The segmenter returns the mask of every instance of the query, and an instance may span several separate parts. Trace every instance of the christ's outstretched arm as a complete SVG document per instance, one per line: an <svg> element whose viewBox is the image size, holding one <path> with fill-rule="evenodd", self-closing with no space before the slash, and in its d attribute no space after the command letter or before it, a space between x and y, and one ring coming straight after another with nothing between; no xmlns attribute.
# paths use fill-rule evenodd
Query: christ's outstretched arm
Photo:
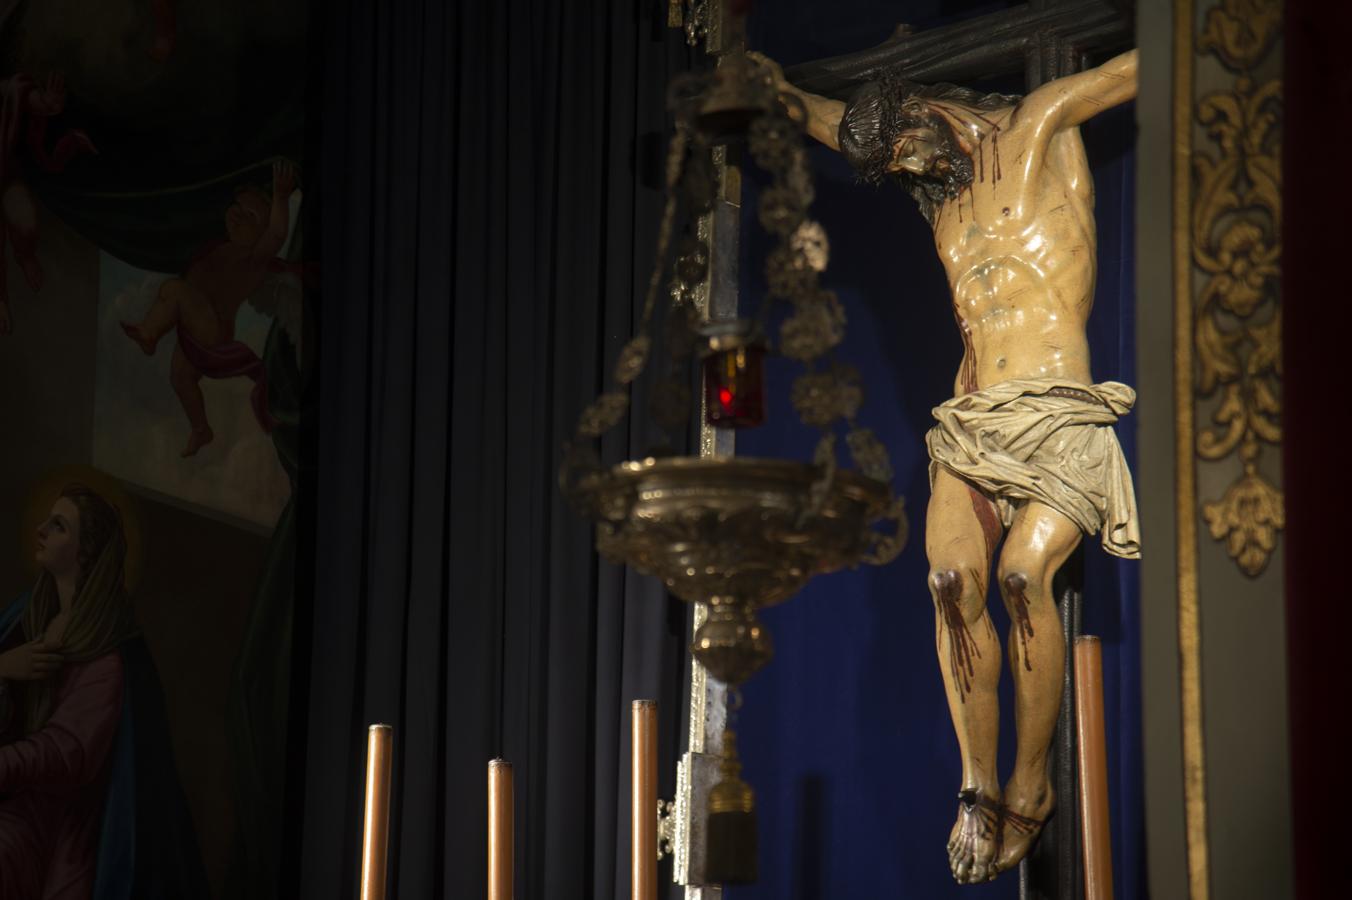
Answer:
<svg viewBox="0 0 1352 900"><path fill-rule="evenodd" d="M809 135L833 150L839 151L838 131L846 106L844 102L809 93L798 88L785 80L779 64L760 53L752 51L747 56L770 69L780 93L795 97L802 102L806 113L805 129ZM791 114L794 107L790 106Z"/></svg>
<svg viewBox="0 0 1352 900"><path fill-rule="evenodd" d="M1077 126L1101 112L1134 99L1137 93L1138 50L1133 49L1109 60L1098 67L1051 81L1028 94L1017 108L1015 115L1016 126L1029 125L1049 135L1058 131Z"/></svg>

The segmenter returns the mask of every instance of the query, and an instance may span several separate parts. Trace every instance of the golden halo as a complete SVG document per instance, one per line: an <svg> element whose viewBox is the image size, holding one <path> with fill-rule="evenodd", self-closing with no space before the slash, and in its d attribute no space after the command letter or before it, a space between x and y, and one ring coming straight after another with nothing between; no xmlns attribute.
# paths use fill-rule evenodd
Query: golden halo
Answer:
<svg viewBox="0 0 1352 900"><path fill-rule="evenodd" d="M124 568L125 587L129 592L133 590L141 574L142 552L142 537L138 505L126 492L119 480L105 472L87 465L68 465L51 470L36 480L25 503L21 525L21 542L24 565L32 579L36 580L39 570L35 560L37 545L36 529L49 513L52 505L65 487L73 483L81 484L93 490L116 508L121 520L127 550Z"/></svg>

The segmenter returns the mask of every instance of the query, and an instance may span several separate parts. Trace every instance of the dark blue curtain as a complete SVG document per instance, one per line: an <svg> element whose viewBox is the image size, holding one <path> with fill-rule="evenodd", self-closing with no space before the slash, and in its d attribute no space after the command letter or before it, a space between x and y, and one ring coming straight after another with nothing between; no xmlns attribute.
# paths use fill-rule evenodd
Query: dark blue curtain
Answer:
<svg viewBox="0 0 1352 900"><path fill-rule="evenodd" d="M672 796L686 611L654 582L597 561L588 523L566 506L555 485L562 444L630 335L650 270L661 209L666 80L688 64L688 52L659 5L622 2L345 0L316 7L316 40L322 41L321 113L311 136L322 152L312 234L322 239L322 297L312 309L318 328L318 391L303 450L316 464L302 468L302 564L298 566L297 655L290 804L294 835L287 896L330 900L357 896L366 726L377 721L395 726L390 896L419 900L485 895L487 762L500 755L515 769L517 897L613 897L627 892L629 705L634 698L657 698L664 713L663 794ZM601 448L611 462L644 452L645 435L617 430Z"/></svg>
<svg viewBox="0 0 1352 900"><path fill-rule="evenodd" d="M913 536L901 558L884 569L867 568L816 579L796 598L764 614L776 645L776 660L747 684L738 740L760 805L761 881L729 892L734 900L837 897L1016 898L1015 874L976 888L953 884L944 849L956 808L960 763L934 650L934 612L927 588L923 534L928 488L923 435L932 423L930 409L950 397L961 352L943 271L934 251L932 234L908 197L894 187L863 188L838 155L817 146L810 155L818 189L811 215L824 223L833 251L823 285L838 292L850 317L843 356L861 368L868 395L860 418L887 443L909 510ZM1136 564L1113 559L1088 540L1084 629L1103 638L1116 892L1121 899L1145 897L1140 718L1138 579ZM1083 127L1097 194L1099 275L1089 334L1095 380L1134 381L1134 111L1129 107L1107 113ZM896 3L844 2L827 6L798 1L753 13L749 43L788 65L881 42L897 23ZM810 458L816 436L799 425L786 396L794 368L771 361L769 424L738 436L738 454ZM765 243L754 235L754 196L744 197L742 304L749 309L760 301ZM923 26L1003 4L912 2L903 12ZM1007 674L1002 685L1001 773L1007 778L1013 759L1012 684ZM1134 420L1129 417L1117 428L1129 460L1134 460ZM1002 603L993 595L991 609L1002 634L1008 625ZM1019 82L994 86L1022 92Z"/></svg>

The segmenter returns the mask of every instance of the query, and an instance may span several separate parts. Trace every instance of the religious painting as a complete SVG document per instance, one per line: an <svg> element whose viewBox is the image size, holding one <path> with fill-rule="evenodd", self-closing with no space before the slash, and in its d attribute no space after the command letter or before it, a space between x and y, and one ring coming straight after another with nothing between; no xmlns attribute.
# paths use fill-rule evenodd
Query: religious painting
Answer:
<svg viewBox="0 0 1352 900"><path fill-rule="evenodd" d="M0 897L274 897L279 885L291 654L299 413L305 382L305 319L316 271L300 226L307 211L302 147L306 72L306 5L296 0L209 0L188 6L173 0L0 0L0 381L0 423L0 644Z"/></svg>
<svg viewBox="0 0 1352 900"><path fill-rule="evenodd" d="M96 883L140 896L207 896L206 878L193 824L177 774L158 671L128 592L136 587L143 559L140 527L134 506L116 481L91 468L67 467L36 487L25 520L29 527L23 549L36 570L32 587L0 610L0 865L0 897L95 896ZM151 875L143 861L153 851L162 861Z"/></svg>
<svg viewBox="0 0 1352 900"><path fill-rule="evenodd" d="M288 341L298 346L302 283L280 263L287 228L282 222L279 240L262 233L270 215L266 195L252 187L243 190L223 218L233 223L234 236L202 250L183 277L133 268L107 252L99 255L98 334L93 458L99 466L145 487L267 527L275 523L290 496L290 484L269 435L274 423L266 401L267 381L232 374L261 367L269 333L275 321ZM293 218L291 199L282 198L277 218ZM132 446L123 438L129 429L145 436ZM194 457L194 465L177 462Z"/></svg>

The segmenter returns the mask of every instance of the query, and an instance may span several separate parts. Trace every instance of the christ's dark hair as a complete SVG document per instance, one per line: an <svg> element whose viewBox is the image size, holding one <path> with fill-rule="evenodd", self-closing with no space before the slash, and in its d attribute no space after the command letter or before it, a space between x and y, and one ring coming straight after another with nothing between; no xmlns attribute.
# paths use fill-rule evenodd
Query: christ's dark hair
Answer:
<svg viewBox="0 0 1352 900"><path fill-rule="evenodd" d="M951 199L974 178L972 161L959 147L957 137L948 121L928 107L930 102L939 102L975 110L993 110L1016 106L1019 96L994 93L983 93L951 84L923 85L908 80L889 70L859 88L847 104L838 129L838 139L842 153L864 183L880 184L890 175L917 201L923 214L931 223L945 199ZM889 172L897 137L904 131L921 127L933 128L939 136L941 148L951 167L944 173L920 176L907 172Z"/></svg>

